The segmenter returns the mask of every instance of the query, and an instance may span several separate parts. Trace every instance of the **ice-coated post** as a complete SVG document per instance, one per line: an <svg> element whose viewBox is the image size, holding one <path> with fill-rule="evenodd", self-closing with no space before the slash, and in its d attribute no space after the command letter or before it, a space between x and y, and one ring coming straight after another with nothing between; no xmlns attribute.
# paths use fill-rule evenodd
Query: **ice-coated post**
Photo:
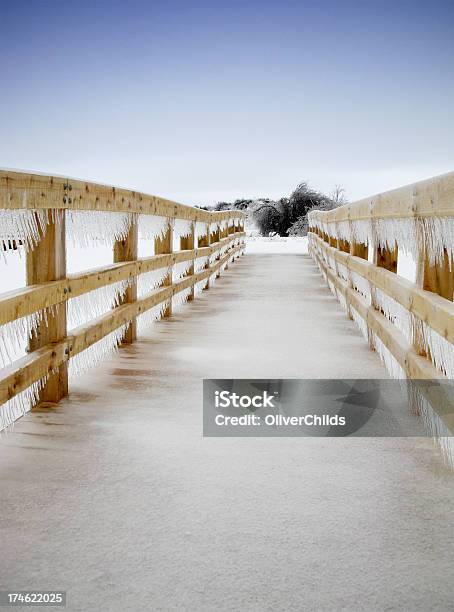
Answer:
<svg viewBox="0 0 454 612"><path fill-rule="evenodd" d="M195 247L195 223L191 221L191 230L189 235L180 237L180 250L193 250ZM194 274L194 259L192 259L191 264L188 271L188 275L193 276ZM188 301L193 301L194 297L194 283L191 286L191 291L188 297Z"/></svg>
<svg viewBox="0 0 454 612"><path fill-rule="evenodd" d="M171 221L169 220L164 234L160 237L155 237L155 254L172 254L173 250L173 226ZM168 273L159 286L172 286L172 266L170 266ZM163 318L167 318L171 316L172 312L172 302L170 299L168 305L163 313Z"/></svg>
<svg viewBox="0 0 454 612"><path fill-rule="evenodd" d="M66 278L65 216L65 210L48 211L49 218L45 234L40 228L40 239L36 247L26 253L26 282L28 286ZM37 327L36 332L29 341L28 350L32 352L48 344L63 340L67 335L66 303L61 303L44 317ZM39 402L55 403L68 394L68 384L67 363L63 362L59 367L57 372L50 373L47 381L39 394Z"/></svg>
<svg viewBox="0 0 454 612"><path fill-rule="evenodd" d="M116 241L114 245L114 263L126 262L131 261L136 261L138 257L138 230L137 215L133 214L131 224L127 237L123 240ZM132 277L130 284L121 298L120 304L129 303L134 303L137 299L137 277ZM137 337L137 324L135 316L130 322L122 341L125 344L130 344L136 341Z"/></svg>

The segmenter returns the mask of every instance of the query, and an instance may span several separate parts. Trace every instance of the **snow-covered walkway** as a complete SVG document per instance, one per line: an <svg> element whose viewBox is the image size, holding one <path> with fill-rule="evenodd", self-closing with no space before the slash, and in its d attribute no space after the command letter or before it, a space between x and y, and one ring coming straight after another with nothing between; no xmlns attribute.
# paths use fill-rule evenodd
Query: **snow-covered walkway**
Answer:
<svg viewBox="0 0 454 612"><path fill-rule="evenodd" d="M67 590L67 610L133 611L142 610L449 610L454 599L453 556L454 489L451 476L428 438L202 438L202 378L385 377L383 366L327 289L312 260L304 255L251 254L238 260L216 285L167 321L161 321L135 345L125 348L78 381L70 397L53 410L37 410L18 421L12 432L0 440L1 518L1 588Z"/></svg>

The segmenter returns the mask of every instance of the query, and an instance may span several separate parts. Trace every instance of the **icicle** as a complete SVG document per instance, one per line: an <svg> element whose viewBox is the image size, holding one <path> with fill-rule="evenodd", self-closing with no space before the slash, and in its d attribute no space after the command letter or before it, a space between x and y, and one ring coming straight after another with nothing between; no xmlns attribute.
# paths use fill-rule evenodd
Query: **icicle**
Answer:
<svg viewBox="0 0 454 612"><path fill-rule="evenodd" d="M192 265L192 260L187 260L189 261L180 262L174 265L173 268L173 282L174 282L186 276L188 273Z"/></svg>
<svg viewBox="0 0 454 612"><path fill-rule="evenodd" d="M99 211L72 210L68 210L66 217L66 230L67 236L72 242L75 247L82 248L88 248L101 245L113 246L116 241L126 239L132 222L132 213Z"/></svg>
<svg viewBox="0 0 454 612"><path fill-rule="evenodd" d="M445 463L449 468L454 469L454 438L453 433L445 424L442 419L437 413L423 394L415 384L410 384L410 400L412 407L422 418L425 428L432 437L434 444L440 448L443 459Z"/></svg>
<svg viewBox="0 0 454 612"><path fill-rule="evenodd" d="M190 236L192 232L192 221L183 219L175 219L174 224L174 231L180 238Z"/></svg>
<svg viewBox="0 0 454 612"><path fill-rule="evenodd" d="M122 296L131 284L132 279L128 278L108 285L103 286L71 299L68 302L67 310L68 328L72 329L108 312L113 308L120 305Z"/></svg>
<svg viewBox="0 0 454 612"><path fill-rule="evenodd" d="M138 218L138 229L139 237L146 240L156 238L163 238L167 231L171 222L169 218L161 216L142 214L140 214Z"/></svg>
<svg viewBox="0 0 454 612"><path fill-rule="evenodd" d="M137 291L138 297L143 297L148 294L161 285L164 280L171 272L171 267L158 268L159 269L144 273L137 276Z"/></svg>
<svg viewBox="0 0 454 612"><path fill-rule="evenodd" d="M210 233L212 233L217 232L217 231L219 227L219 223L215 222L211 222L209 228Z"/></svg>
<svg viewBox="0 0 454 612"><path fill-rule="evenodd" d="M201 238L206 236L207 234L207 227L208 227L206 223L198 222L196 222L195 227L196 247L197 245L197 241Z"/></svg>
<svg viewBox="0 0 454 612"><path fill-rule="evenodd" d="M106 355L116 350L121 342L129 326L129 321L108 334L101 339L90 346L70 359L68 365L68 376L73 379L97 365Z"/></svg>
<svg viewBox="0 0 454 612"><path fill-rule="evenodd" d="M231 217L228 221L228 227L233 227L234 225L234 219L232 218Z"/></svg>
<svg viewBox="0 0 454 612"><path fill-rule="evenodd" d="M203 280L196 283L194 287L194 290L195 294L198 294L202 292L203 290L207 285L208 280L207 279L203 279Z"/></svg>
<svg viewBox="0 0 454 612"><path fill-rule="evenodd" d="M336 289L334 285L330 279L328 277L328 286L332 294L336 296Z"/></svg>
<svg viewBox="0 0 454 612"><path fill-rule="evenodd" d="M161 319L165 311L169 305L169 300L167 300L149 309L137 317L137 330L138 334L142 334L147 331L149 331L153 323L158 320Z"/></svg>
<svg viewBox="0 0 454 612"><path fill-rule="evenodd" d="M173 307L177 308L181 306L187 302L188 298L191 294L192 292L190 287L187 288L175 294L173 298Z"/></svg>
<svg viewBox="0 0 454 612"><path fill-rule="evenodd" d="M341 292L336 290L336 296L340 304L344 311L347 311L347 303L345 297Z"/></svg>
<svg viewBox="0 0 454 612"><path fill-rule="evenodd" d="M454 217L429 217L421 220L422 228L421 226L422 235L425 239L427 256L431 265L444 263L444 250L446 250L449 256L448 261L451 268L454 257Z"/></svg>
<svg viewBox="0 0 454 612"><path fill-rule="evenodd" d="M374 287L373 290L375 306L394 324L399 331L403 333L406 339L410 342L412 342L412 320L411 313L407 310L399 303L376 287Z"/></svg>
<svg viewBox="0 0 454 612"><path fill-rule="evenodd" d="M337 223L336 233L338 238L345 241L350 242L351 238L351 230L349 221L341 221Z"/></svg>
<svg viewBox="0 0 454 612"><path fill-rule="evenodd" d="M354 321L357 326L362 334L365 340L368 341L368 330L366 321L363 318L354 307L350 307L351 314Z"/></svg>
<svg viewBox="0 0 454 612"><path fill-rule="evenodd" d="M327 234L332 238L337 238L337 235L336 230L337 232L336 223L334 222L329 222L326 224L327 228Z"/></svg>
<svg viewBox="0 0 454 612"><path fill-rule="evenodd" d="M214 264L217 259L219 256L219 252L217 251L213 253L209 256L209 263L210 265Z"/></svg>
<svg viewBox="0 0 454 612"><path fill-rule="evenodd" d="M376 219L374 225L376 243L379 247L384 248L389 250L393 250L397 244L398 248L415 258L417 255L417 249L419 232L415 218L395 218L389 219Z"/></svg>
<svg viewBox="0 0 454 612"><path fill-rule="evenodd" d="M348 282L348 271L345 265L341 264L342 263L337 262L337 266L338 274L344 281Z"/></svg>
<svg viewBox="0 0 454 612"><path fill-rule="evenodd" d="M30 386L0 406L0 431L6 428L29 411L39 400L39 395L49 377L46 374L45 376L31 384Z"/></svg>
<svg viewBox="0 0 454 612"><path fill-rule="evenodd" d="M208 262L208 257L203 256L205 257L200 257L196 259L195 258L194 265L195 273L198 273L205 269L205 267Z"/></svg>
<svg viewBox="0 0 454 612"><path fill-rule="evenodd" d="M366 299L368 305L372 304L371 303L371 290L369 281L365 278L355 272L351 271L351 279L353 287Z"/></svg>
<svg viewBox="0 0 454 612"><path fill-rule="evenodd" d="M25 353L27 341L35 335L37 329L40 324L47 324L48 317L57 314L59 305L57 304L12 321L0 326L0 364L3 368Z"/></svg>
<svg viewBox="0 0 454 612"><path fill-rule="evenodd" d="M227 220L222 220L220 223L220 229L221 231L225 231L227 229L228 225L228 224Z"/></svg>
<svg viewBox="0 0 454 612"><path fill-rule="evenodd" d="M415 317L415 332L424 349L431 359L435 367L446 375L449 379L454 379L454 345L448 341L423 321Z"/></svg>
<svg viewBox="0 0 454 612"><path fill-rule="evenodd" d="M351 221L351 240L358 243L367 244L371 244L372 240L372 225L371 220L367 219L363 220Z"/></svg>
<svg viewBox="0 0 454 612"><path fill-rule="evenodd" d="M0 209L0 248L7 262L5 253L9 250L15 250L20 246L24 246L26 252L33 249L38 243L42 234L44 234L50 218L47 210L17 209L6 210Z"/></svg>
<svg viewBox="0 0 454 612"><path fill-rule="evenodd" d="M398 362L389 350L375 333L372 333L372 340L373 346L378 354L386 369L391 378L398 379L406 379L406 373Z"/></svg>

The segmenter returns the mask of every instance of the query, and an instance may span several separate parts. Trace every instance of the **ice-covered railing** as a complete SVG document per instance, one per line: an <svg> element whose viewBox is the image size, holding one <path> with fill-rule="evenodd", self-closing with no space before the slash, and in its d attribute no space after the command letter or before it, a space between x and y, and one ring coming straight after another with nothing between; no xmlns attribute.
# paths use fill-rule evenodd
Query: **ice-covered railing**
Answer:
<svg viewBox="0 0 454 612"><path fill-rule="evenodd" d="M137 336L137 319L141 330L157 318L171 316L173 300L176 305L194 299L195 287L206 287L244 251L244 213L236 210L211 212L141 193L67 178L0 170L0 249L7 260L9 250L20 249L25 252L27 287L0 295L0 430L9 425L37 402L57 402L68 393L68 372L76 374L92 366L120 343L133 343ZM112 248L112 264L76 275L66 274L66 240L77 248L104 245ZM138 258L138 237L154 245L154 256ZM27 355L16 359L17 346L27 344ZM198 271L193 270L196 259L206 262Z"/></svg>
<svg viewBox="0 0 454 612"><path fill-rule="evenodd" d="M308 214L309 228L309 252L317 263L331 290L380 356L391 376L426 381L454 379L454 172L348 204L330 211L313 211ZM454 433L454 405L449 397L443 404L443 414L436 414L437 406L432 404L437 422L433 429L451 441ZM399 259L401 255L413 261L415 282L411 282L397 273ZM428 414L428 395L426 391L420 396L418 409ZM454 461L454 447L449 444L445 447L450 448L450 462Z"/></svg>

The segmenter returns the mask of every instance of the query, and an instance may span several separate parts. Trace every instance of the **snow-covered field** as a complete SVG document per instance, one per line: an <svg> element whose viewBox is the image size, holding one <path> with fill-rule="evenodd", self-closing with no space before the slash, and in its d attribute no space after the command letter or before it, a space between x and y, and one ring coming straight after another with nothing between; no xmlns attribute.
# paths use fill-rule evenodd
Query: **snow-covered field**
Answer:
<svg viewBox="0 0 454 612"><path fill-rule="evenodd" d="M246 238L246 253L251 254L260 254L264 253L277 254L308 254L308 241L307 237L295 237L287 238L278 236L266 237L253 235ZM415 283L416 273L416 266L412 257L403 252L399 252L397 274Z"/></svg>
<svg viewBox="0 0 454 612"><path fill-rule="evenodd" d="M297 237L285 238L279 236L273 237L250 236L246 238L246 253L251 254L267 253L276 254L307 254L308 250L308 242L307 237Z"/></svg>

